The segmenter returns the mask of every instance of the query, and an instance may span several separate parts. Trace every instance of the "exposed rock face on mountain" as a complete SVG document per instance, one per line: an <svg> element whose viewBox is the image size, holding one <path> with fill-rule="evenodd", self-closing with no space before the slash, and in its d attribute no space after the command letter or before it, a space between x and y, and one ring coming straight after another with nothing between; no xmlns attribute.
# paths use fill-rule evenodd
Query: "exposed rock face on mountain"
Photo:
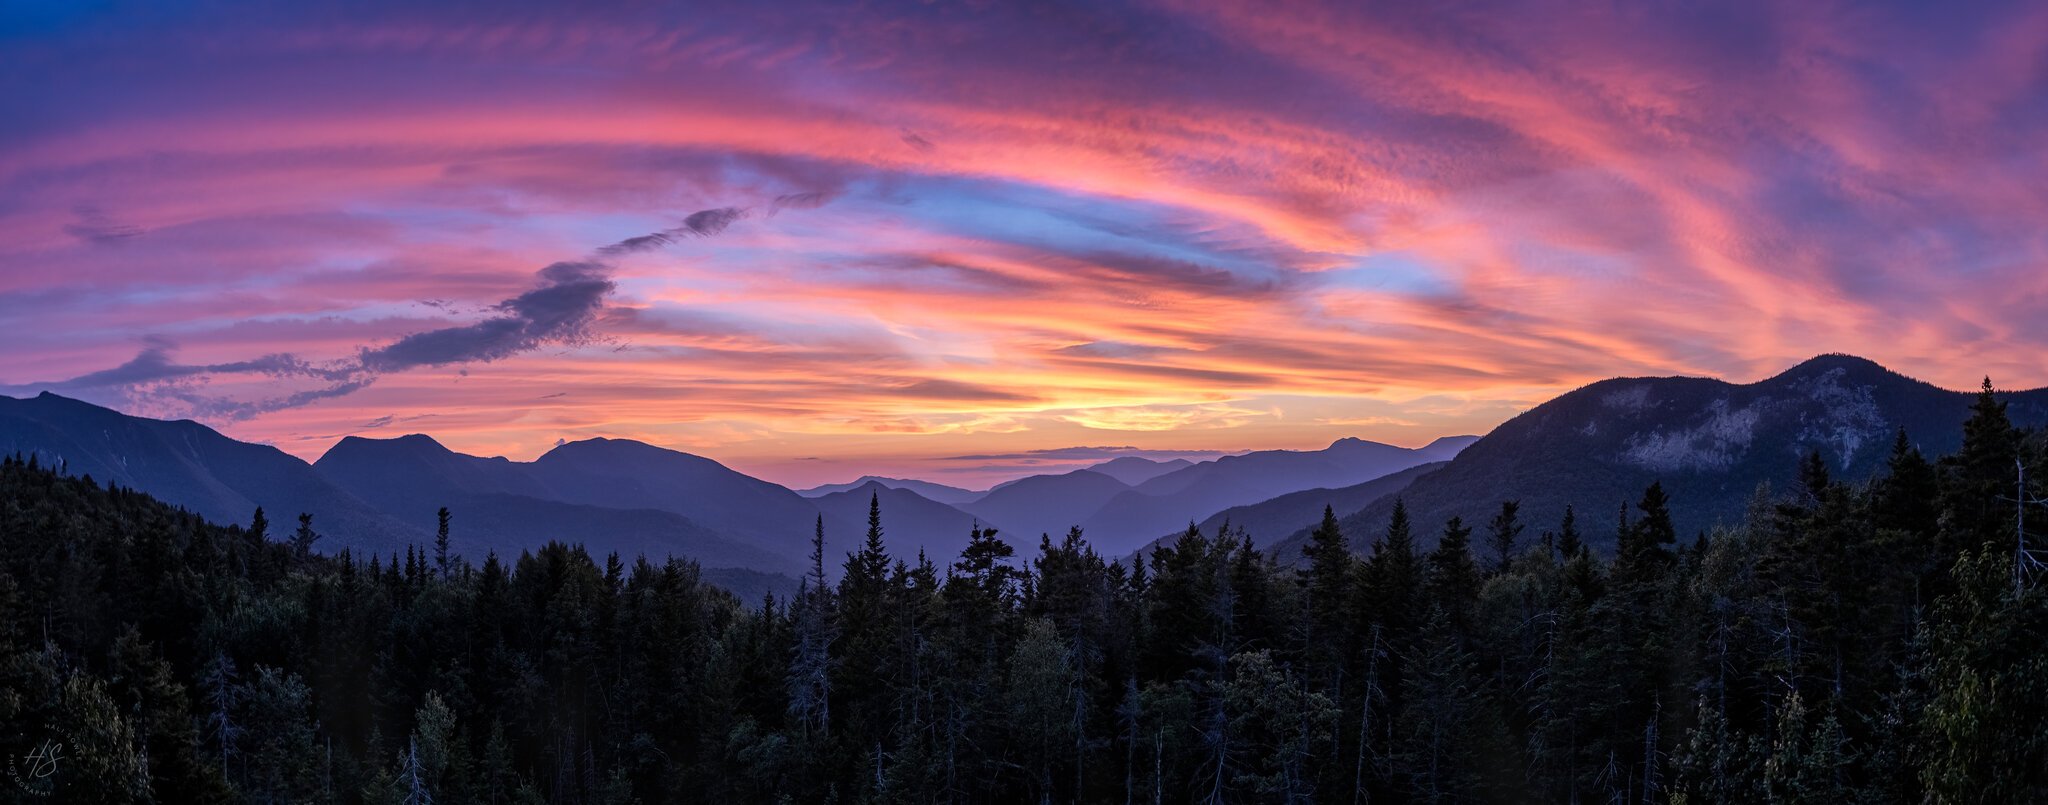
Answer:
<svg viewBox="0 0 2048 805"><path fill-rule="evenodd" d="M328 535L318 546L324 550L375 550L429 540L433 522L431 509L424 521L405 521L392 517L325 480L303 461L270 446L238 442L196 422L157 420L131 416L80 401L46 393L30 399L0 397L0 454L34 455L44 464L61 465L72 475L89 475L98 482L136 489L220 523L247 523L258 506L265 508L274 536L290 532L299 513L314 513L316 531Z"/></svg>
<svg viewBox="0 0 2048 805"><path fill-rule="evenodd" d="M1416 526L1419 545L1430 546L1445 519L1457 514L1471 524L1483 524L1505 500L1519 500L1530 537L1557 524L1567 503L1577 508L1579 526L1595 546L1611 546L1621 503L1637 501L1648 484L1660 480L1670 496L1675 523L1684 536L1740 518L1761 482L1783 490L1794 480L1797 458L1818 449L1838 478L1861 480L1881 469L1898 428L1930 456L1955 451L1973 394L1946 390L1899 375L1860 357L1830 355L1812 359L1770 379L1745 385L1700 378L1626 378L1601 381L1553 399L1505 423L1402 493ZM1360 549L1384 530L1393 502L1389 497L1341 521L1345 532ZM2021 425L2048 423L2048 389L2005 394L2009 415ZM1284 560L1298 555L1299 537L1277 546Z"/></svg>

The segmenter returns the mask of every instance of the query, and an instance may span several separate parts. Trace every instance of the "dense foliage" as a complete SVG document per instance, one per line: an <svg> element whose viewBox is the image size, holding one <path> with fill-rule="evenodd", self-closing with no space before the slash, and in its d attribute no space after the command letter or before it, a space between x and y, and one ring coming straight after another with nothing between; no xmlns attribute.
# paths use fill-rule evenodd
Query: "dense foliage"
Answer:
<svg viewBox="0 0 2048 805"><path fill-rule="evenodd" d="M2048 592L2014 571L2016 462L2045 463L2041 438L2014 430L1987 391L1955 456L1929 462L1901 435L1887 471L1869 482L1843 483L1812 455L1795 490L1760 491L1746 523L1707 535L1676 534L1661 486L1622 507L1614 557L1592 556L1577 520L1525 525L1511 505L1485 523L1413 523L1399 510L1385 533L1347 534L1328 516L1299 556L1263 556L1240 529L1191 530L1137 562L1109 561L1073 532L1024 557L981 530L958 558L891 557L880 511L840 565L821 526L805 586L789 600L741 601L703 582L690 562L623 561L555 543L511 561L450 556L446 536L462 513L442 518L443 539L396 556L320 555L316 523L218 527L147 498L8 459L0 473L0 745L11 763L61 744L56 774L0 780L10 799L47 795L58 801L501 802L1658 802L2048 801Z"/></svg>

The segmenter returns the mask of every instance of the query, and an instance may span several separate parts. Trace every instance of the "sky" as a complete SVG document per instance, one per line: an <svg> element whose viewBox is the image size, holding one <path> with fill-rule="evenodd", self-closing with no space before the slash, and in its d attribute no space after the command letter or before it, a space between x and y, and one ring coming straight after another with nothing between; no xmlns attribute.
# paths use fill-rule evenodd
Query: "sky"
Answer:
<svg viewBox="0 0 2048 805"><path fill-rule="evenodd" d="M710 4L31 2L0 4L0 394L55 392L154 417L189 417L312 460L342 436L426 432L461 451L530 460L564 439L623 436L687 451L793 486L899 474L973 486L1126 454L1200 457L1255 448L1312 449L1349 435L1415 447L1443 435L1481 432L1554 395L1605 377L1687 374L1754 382L1821 352L1851 352L1948 388L2048 386L2048 4L1812 2L907 2Z"/></svg>

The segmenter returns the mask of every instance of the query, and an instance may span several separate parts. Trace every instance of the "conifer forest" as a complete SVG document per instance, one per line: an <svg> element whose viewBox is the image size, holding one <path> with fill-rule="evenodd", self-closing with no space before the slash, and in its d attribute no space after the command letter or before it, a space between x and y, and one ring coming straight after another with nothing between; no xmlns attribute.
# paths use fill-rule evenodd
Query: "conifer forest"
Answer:
<svg viewBox="0 0 2048 805"><path fill-rule="evenodd" d="M319 522L257 511L249 524L216 525L142 495L11 457L0 469L0 709L10 759L60 743L66 773L41 791L26 777L5 784L10 799L73 802L660 803L2042 802L2048 795L2048 593L2017 541L2016 467L2043 465L2043 434L2015 429L1988 390L1976 403L1956 455L1924 456L1901 434L1884 470L1864 483L1833 478L1818 454L1802 461L1795 489L1758 489L1744 522L1707 533L1676 534L1670 516L1687 503L1652 485L1625 505L1589 500L1556 523L1524 522L1511 502L1487 522L1414 523L1400 508L1383 533L1344 533L1329 515L1297 557L1259 553L1240 528L1194 529L1132 557L1101 556L1078 531L1043 538L1029 556L978 530L958 557L892 554L886 511L871 509L866 534L815 533L810 573L795 595L744 601L704 582L692 562L605 555L558 542L517 556L453 556L446 537L464 518L443 509L439 540L388 556L321 553ZM1612 518L1612 551L1588 544L1595 518Z"/></svg>

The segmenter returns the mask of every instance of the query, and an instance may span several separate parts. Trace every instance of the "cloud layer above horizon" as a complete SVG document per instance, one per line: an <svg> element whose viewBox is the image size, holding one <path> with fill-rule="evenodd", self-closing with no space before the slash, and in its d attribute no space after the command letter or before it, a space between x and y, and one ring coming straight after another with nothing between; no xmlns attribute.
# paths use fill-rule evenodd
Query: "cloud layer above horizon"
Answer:
<svg viewBox="0 0 2048 805"><path fill-rule="evenodd" d="M49 389L151 416L191 416L311 458L342 434L427 429L455 449L530 458L561 439L620 435L701 453L797 486L879 473L975 485L1061 464L954 460L1113 442L1136 452L1320 446L1345 435L1418 446L1441 434L1479 432L1551 395L1609 375L1706 374L1753 381L1819 352L1853 352L1946 387L2048 384L2048 6L2025 3L1263 3L1169 0L1128 4L771 3L752 8L558 8L550 4L10 3L0 21L0 394Z"/></svg>

